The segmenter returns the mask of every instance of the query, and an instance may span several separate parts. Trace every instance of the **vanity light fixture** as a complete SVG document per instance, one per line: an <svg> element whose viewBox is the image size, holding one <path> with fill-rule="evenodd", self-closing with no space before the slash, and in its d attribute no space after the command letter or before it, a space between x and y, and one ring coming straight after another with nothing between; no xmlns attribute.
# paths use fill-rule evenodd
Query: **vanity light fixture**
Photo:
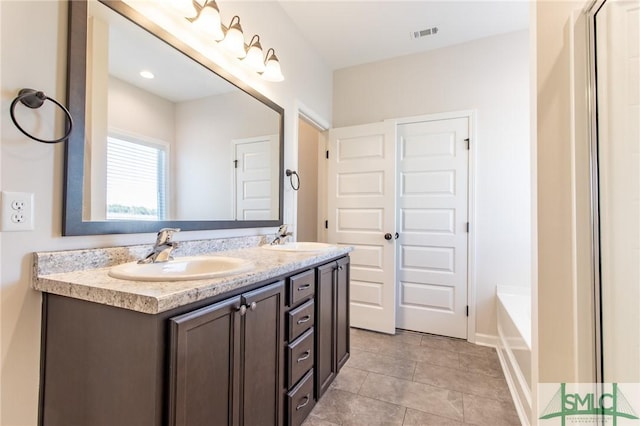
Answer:
<svg viewBox="0 0 640 426"><path fill-rule="evenodd" d="M192 7L197 13L195 17L186 17L198 30L210 36L235 57L242 60L246 65L259 74L267 81L276 82L284 80L279 61L273 48L269 49L263 61L263 52L259 35L254 35L248 45L245 44L243 30L240 23L240 19L238 15L233 16L228 27L224 26L221 22L219 9L215 0L206 0L204 5L200 5L197 0L192 0ZM188 0L169 0L174 6Z"/></svg>
<svg viewBox="0 0 640 426"><path fill-rule="evenodd" d="M270 48L267 52L266 56L265 65L265 69L261 76L265 80L273 82L279 82L284 80L279 61L277 57L273 48Z"/></svg>
<svg viewBox="0 0 640 426"><path fill-rule="evenodd" d="M228 28L222 28L225 35L223 40L219 43L221 45L235 56L240 59L244 58L247 53L245 49L244 36L242 28L240 23L240 19L238 15L235 15L231 21Z"/></svg>
<svg viewBox="0 0 640 426"><path fill-rule="evenodd" d="M194 17L187 17L186 19L193 24L197 29L210 36L216 41L220 41L224 39L225 35L221 21L219 9L215 0L207 0L205 4L201 6L194 0L193 5L197 11L197 15Z"/></svg>
<svg viewBox="0 0 640 426"><path fill-rule="evenodd" d="M246 46L246 56L242 61L248 65L257 72L261 73L265 71L265 64L263 60L263 52L262 47L260 43L260 37L256 33L252 38L248 46Z"/></svg>

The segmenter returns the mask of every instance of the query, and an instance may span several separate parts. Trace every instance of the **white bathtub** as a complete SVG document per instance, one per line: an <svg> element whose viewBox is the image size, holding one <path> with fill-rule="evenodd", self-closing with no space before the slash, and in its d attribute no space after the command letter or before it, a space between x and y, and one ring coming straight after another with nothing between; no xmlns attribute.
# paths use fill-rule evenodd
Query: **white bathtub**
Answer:
<svg viewBox="0 0 640 426"><path fill-rule="evenodd" d="M531 302L530 289L525 287L498 286L497 295L498 355L517 410L523 425L532 425L531 368Z"/></svg>

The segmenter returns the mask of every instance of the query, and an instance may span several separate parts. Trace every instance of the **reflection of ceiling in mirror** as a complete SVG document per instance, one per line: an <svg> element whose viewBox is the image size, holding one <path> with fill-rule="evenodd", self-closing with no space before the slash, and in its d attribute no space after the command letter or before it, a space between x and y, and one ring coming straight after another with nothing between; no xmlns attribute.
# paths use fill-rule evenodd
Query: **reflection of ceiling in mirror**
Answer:
<svg viewBox="0 0 640 426"><path fill-rule="evenodd" d="M198 64L183 54L127 20L105 6L96 2L90 2L91 6L90 14L109 23L109 74L147 91L174 102L187 101L234 91L239 89L217 76L208 69ZM150 71L156 76L152 79L141 78L140 72L144 70Z"/></svg>

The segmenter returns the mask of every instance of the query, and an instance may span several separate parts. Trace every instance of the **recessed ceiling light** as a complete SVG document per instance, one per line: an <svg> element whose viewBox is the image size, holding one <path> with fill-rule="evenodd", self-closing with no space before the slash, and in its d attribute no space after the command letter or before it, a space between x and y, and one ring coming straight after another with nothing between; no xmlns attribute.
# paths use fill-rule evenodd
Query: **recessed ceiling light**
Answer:
<svg viewBox="0 0 640 426"><path fill-rule="evenodd" d="M144 70L140 72L140 76L146 79L152 79L154 78L154 74L152 72L145 70Z"/></svg>

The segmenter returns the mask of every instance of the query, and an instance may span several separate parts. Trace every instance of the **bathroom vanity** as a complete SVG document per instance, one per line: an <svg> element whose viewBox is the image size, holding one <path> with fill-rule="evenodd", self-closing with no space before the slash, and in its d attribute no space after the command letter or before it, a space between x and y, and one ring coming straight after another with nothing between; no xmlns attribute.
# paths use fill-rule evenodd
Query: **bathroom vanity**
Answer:
<svg viewBox="0 0 640 426"><path fill-rule="evenodd" d="M324 250L313 252L285 252L256 247L214 254L227 254L254 262L253 270L231 276L202 280L153 282L129 281L109 277L108 270L115 264L113 254L82 252L35 253L34 288L43 292L43 318L40 423L48 426L63 425L300 425L349 357L349 248L332 246ZM73 270L83 256L92 258L93 269ZM136 255L129 251L125 261Z"/></svg>

